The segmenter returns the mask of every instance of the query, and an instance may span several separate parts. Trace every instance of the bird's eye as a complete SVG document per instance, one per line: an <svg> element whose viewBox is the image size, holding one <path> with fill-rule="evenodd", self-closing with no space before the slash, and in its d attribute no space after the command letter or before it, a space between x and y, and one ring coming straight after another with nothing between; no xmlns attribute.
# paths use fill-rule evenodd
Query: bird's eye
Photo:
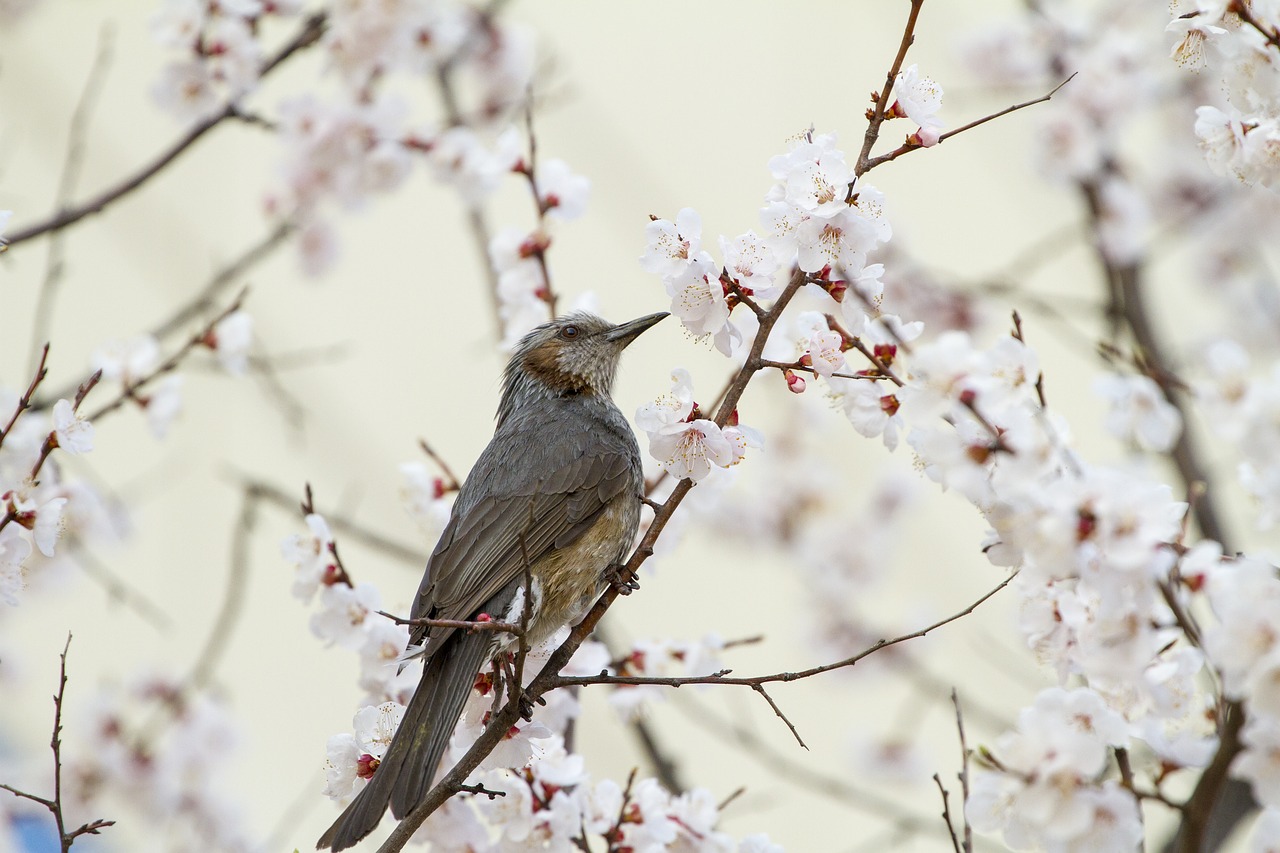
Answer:
<svg viewBox="0 0 1280 853"><path fill-rule="evenodd" d="M560 331L560 336L565 339L573 339L577 337L579 333L578 327L571 325L565 325Z"/></svg>

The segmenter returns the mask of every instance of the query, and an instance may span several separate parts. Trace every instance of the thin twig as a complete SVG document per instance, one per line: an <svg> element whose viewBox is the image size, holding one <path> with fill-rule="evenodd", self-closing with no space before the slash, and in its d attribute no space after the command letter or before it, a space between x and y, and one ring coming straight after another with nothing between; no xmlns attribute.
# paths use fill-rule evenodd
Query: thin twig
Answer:
<svg viewBox="0 0 1280 853"><path fill-rule="evenodd" d="M66 830L63 813L62 800L61 722L66 683L66 661L72 634L68 634L67 640L60 657L59 682L57 692L53 698L55 708L54 723L50 744L54 759L54 796L50 799L33 795L5 784L0 784L0 789L6 790L19 797L40 804L50 811L54 819L62 853L68 853L76 838L85 835L97 835L101 829L114 825L114 821L100 819L89 822L70 832Z"/></svg>
<svg viewBox="0 0 1280 853"><path fill-rule="evenodd" d="M404 618L378 609L377 614L392 620L395 624L416 627L423 627L453 629L469 633L488 632L510 633L515 636L523 635L524 631L520 624L488 620L473 621L431 618Z"/></svg>
<svg viewBox="0 0 1280 853"><path fill-rule="evenodd" d="M424 452L435 464L445 478L443 485L444 491L449 492L458 491L461 486L461 482L456 476L442 457L429 445L425 439L419 438L419 445Z"/></svg>
<svg viewBox="0 0 1280 853"><path fill-rule="evenodd" d="M55 207L60 213L67 208L80 176L84 160L89 120L99 99L111 60L114 25L108 21L101 26L94 59L71 118L63 167L55 195ZM31 363L35 362L38 356L37 343L48 339L55 293L65 271L63 252L64 246L64 234L58 230L52 235L48 249L45 274L38 290L33 322Z"/></svg>
<svg viewBox="0 0 1280 853"><path fill-rule="evenodd" d="M33 377L27 389L19 399L11 417L0 432L0 447L2 447L5 439L9 435L20 416L31 406L31 402L36 391L47 374L47 358L50 346L47 342L43 346L40 359L33 373Z"/></svg>
<svg viewBox="0 0 1280 853"><path fill-rule="evenodd" d="M1009 114L1037 104L1047 102L1064 86L1076 76L1076 71L1046 94L1037 98L1016 104L968 123L960 127L942 134L938 137L937 145L957 135ZM903 155L924 148L919 144L908 141L895 150L871 159L862 173L894 160Z"/></svg>
<svg viewBox="0 0 1280 853"><path fill-rule="evenodd" d="M955 853L961 853L961 848L959 840L952 821L949 805L949 793L943 784L939 774L934 773L932 777L941 795L943 806L942 816L950 837Z"/></svg>
<svg viewBox="0 0 1280 853"><path fill-rule="evenodd" d="M56 431L49 432L42 443L36 459L28 473L26 479L32 483L38 483L41 470L54 449L58 447ZM26 513L19 511L17 502L11 495L7 502L8 508L0 518L0 532L10 523L22 519ZM80 387L72 404L73 415L78 411L83 400L101 378L101 370L94 374ZM22 410L21 402L18 411ZM16 420L16 412L13 420Z"/></svg>
<svg viewBox="0 0 1280 853"><path fill-rule="evenodd" d="M663 677L649 676L615 676L606 674L593 676L568 676L552 675L548 679L551 688L573 685L608 684L619 685L654 685L676 687L703 684L722 684L753 687L769 683L789 683L855 665L867 657L888 647L922 637L935 630L970 614L1003 589L1017 576L1015 572L963 609L924 628L889 639L883 639L856 654L838 661L795 672L781 672L749 677L731 677L721 674L702 676Z"/></svg>
<svg viewBox="0 0 1280 853"><path fill-rule="evenodd" d="M858 157L854 175L859 177L870 168L870 153L878 138L880 128L885 120L889 99L908 50L914 40L914 32L923 0L910 0L910 10L897 53L887 74L885 83L868 118L868 126L864 136L863 145ZM853 182L849 187L849 193L853 193Z"/></svg>
<svg viewBox="0 0 1280 853"><path fill-rule="evenodd" d="M226 589L221 607L187 680L191 688L198 691L208 685L234 633L237 621L243 610L249 585L250 549L252 535L257 522L259 497L250 489L245 489L242 495L241 510L231 537L231 554Z"/></svg>
<svg viewBox="0 0 1280 853"><path fill-rule="evenodd" d="M961 750L961 769L957 777L961 783L962 803L968 803L970 794L969 781L969 754L962 712L956 689L953 687L951 691L951 700L955 710L956 724ZM972 853L973 846L972 829L967 819L967 815L962 812L963 820L963 850L967 853Z"/></svg>
<svg viewBox="0 0 1280 853"><path fill-rule="evenodd" d="M753 690L765 699L778 717L785 723L799 745L806 750L809 749L799 734L795 726L791 721L781 710L773 698L769 695L761 684L752 685Z"/></svg>

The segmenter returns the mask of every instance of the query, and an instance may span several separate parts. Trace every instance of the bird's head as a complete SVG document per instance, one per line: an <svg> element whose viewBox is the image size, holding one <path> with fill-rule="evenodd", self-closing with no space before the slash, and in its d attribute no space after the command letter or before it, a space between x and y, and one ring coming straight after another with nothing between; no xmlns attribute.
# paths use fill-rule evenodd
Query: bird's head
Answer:
<svg viewBox="0 0 1280 853"><path fill-rule="evenodd" d="M507 408L513 395L523 392L539 392L556 396L590 395L609 396L621 352L639 335L665 317L667 312L656 313L617 325L588 312L576 312L538 326L525 335L517 345L506 367L503 410Z"/></svg>

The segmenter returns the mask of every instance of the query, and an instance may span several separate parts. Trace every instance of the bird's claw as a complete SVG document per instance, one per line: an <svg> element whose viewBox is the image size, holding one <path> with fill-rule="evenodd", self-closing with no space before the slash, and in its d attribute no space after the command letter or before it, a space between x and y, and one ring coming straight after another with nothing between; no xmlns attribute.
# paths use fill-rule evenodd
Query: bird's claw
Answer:
<svg viewBox="0 0 1280 853"><path fill-rule="evenodd" d="M606 581L622 595L629 595L640 588L636 575L629 569L622 565L615 564L609 567L606 573Z"/></svg>
<svg viewBox="0 0 1280 853"><path fill-rule="evenodd" d="M542 696L532 697L527 690L522 690L518 698L521 718L527 721L531 721L534 711L536 705L546 705L546 700Z"/></svg>

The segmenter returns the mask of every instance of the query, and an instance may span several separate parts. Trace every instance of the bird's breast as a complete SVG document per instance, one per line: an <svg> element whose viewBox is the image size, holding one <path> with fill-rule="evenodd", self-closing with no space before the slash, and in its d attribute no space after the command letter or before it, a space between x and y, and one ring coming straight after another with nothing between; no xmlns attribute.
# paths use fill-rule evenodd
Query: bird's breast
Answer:
<svg viewBox="0 0 1280 853"><path fill-rule="evenodd" d="M551 551L533 563L531 570L534 587L532 617L530 627L530 645L536 645L546 640L562 626L578 622L603 591L605 570L624 558L633 541L639 520L639 502L633 494L621 494L608 505L589 529L568 546ZM518 622L522 615L513 609L513 621Z"/></svg>

